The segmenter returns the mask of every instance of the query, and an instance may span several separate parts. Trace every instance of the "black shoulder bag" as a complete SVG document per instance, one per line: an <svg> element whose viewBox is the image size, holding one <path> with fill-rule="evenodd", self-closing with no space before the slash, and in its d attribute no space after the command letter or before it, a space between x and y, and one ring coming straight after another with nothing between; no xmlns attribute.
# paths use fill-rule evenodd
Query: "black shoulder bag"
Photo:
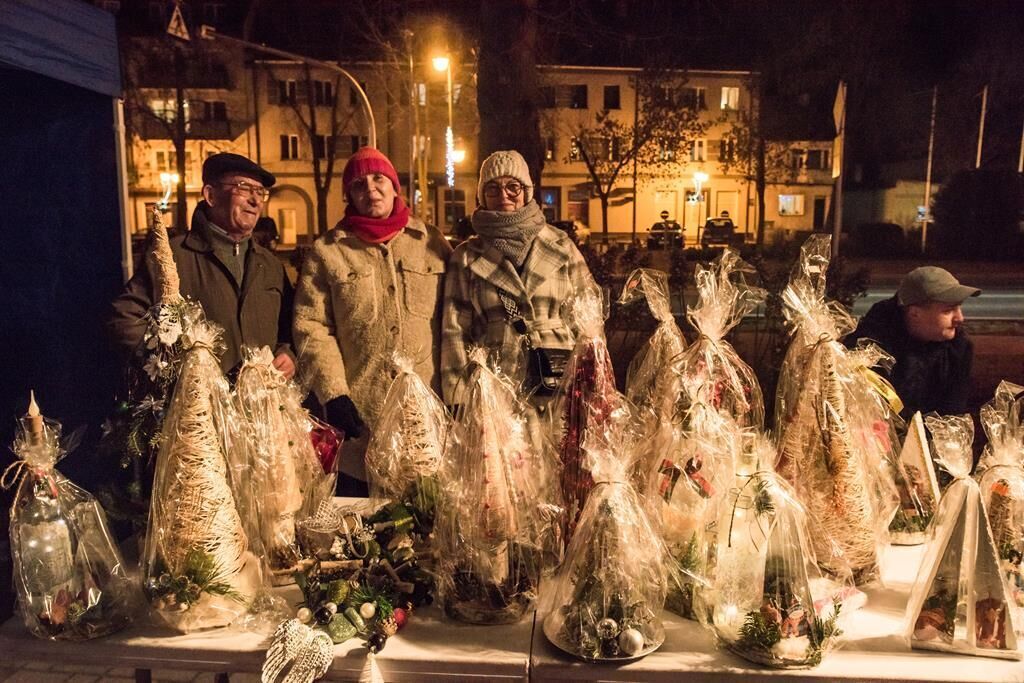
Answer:
<svg viewBox="0 0 1024 683"><path fill-rule="evenodd" d="M528 323L523 317L516 301L510 294L499 288L498 293L506 313L506 320L513 329L525 339L527 365L524 382L524 392L544 397L552 396L557 390L572 351L566 349L534 347L530 336Z"/></svg>

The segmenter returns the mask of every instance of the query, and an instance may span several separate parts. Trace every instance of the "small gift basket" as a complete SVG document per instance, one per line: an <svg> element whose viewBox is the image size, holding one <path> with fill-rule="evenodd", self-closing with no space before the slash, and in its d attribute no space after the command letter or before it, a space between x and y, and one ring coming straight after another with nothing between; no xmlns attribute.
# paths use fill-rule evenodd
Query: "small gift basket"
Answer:
<svg viewBox="0 0 1024 683"><path fill-rule="evenodd" d="M588 467L596 483L587 500L580 521L553 586L553 608L543 622L544 633L550 642L563 651L588 661L621 661L640 658L658 649L665 640L665 632L661 617L667 586L666 547L628 479L630 449L619 443L597 443L593 449L589 441L585 446Z"/></svg>
<svg viewBox="0 0 1024 683"><path fill-rule="evenodd" d="M677 358L674 368L681 378L683 406L702 402L731 417L742 427L762 428L764 423L764 404L761 390L755 374L723 337L764 301L766 293L763 289L749 285L747 281L754 269L741 259L735 251L726 248L708 267L698 264L695 274L698 303L688 309L688 319L698 332L699 338Z"/></svg>
<svg viewBox="0 0 1024 683"><path fill-rule="evenodd" d="M672 420L675 410L675 402L679 392L678 374L669 371L671 363L686 347L686 341L673 316L670 305L668 277L664 272L646 268L638 268L629 275L619 300L619 304L632 305L645 300L652 316L658 324L650 338L635 355L627 369L625 395L641 412L650 414L657 421Z"/></svg>
<svg viewBox="0 0 1024 683"><path fill-rule="evenodd" d="M769 469L774 450L765 437L758 436L747 459L762 466L751 474L737 476L737 487L730 491L718 520L713 585L704 599L713 608L710 626L720 643L730 651L750 661L774 668L804 668L816 666L825 654L834 648L841 632L838 623L844 590L820 576L810 540L806 513L790 484Z"/></svg>
<svg viewBox="0 0 1024 683"><path fill-rule="evenodd" d="M954 479L942 496L935 519L935 530L911 593L907 608L907 637L912 648L1008 659L1022 659L1018 649L1011 595L1003 574L996 540L987 518L981 489L969 475L972 462L973 421L969 415L940 417L930 415L924 419L932 437L937 461Z"/></svg>
<svg viewBox="0 0 1024 683"><path fill-rule="evenodd" d="M1024 629L1024 574L1022 570L1022 557L1024 553L1024 426L1021 421L1024 414L1024 387L1004 381L999 384L992 400L981 408L980 416L988 441L978 466L980 472L979 485L996 547L1013 602L1017 629Z"/></svg>
<svg viewBox="0 0 1024 683"><path fill-rule="evenodd" d="M873 423L877 410L876 400L865 388L862 360L852 356L838 340L853 327L849 314L837 304L825 301L825 275L828 265L830 237L812 235L802 248L800 261L782 297L784 313L795 331L780 372L776 411L779 439L778 473L790 481L806 509L812 530L811 538L821 568L837 578L851 573L858 585L879 578L878 560L887 538L887 529L898 501L890 465L877 443Z"/></svg>
<svg viewBox="0 0 1024 683"><path fill-rule="evenodd" d="M13 447L18 458L4 474L3 486L17 486L10 514L10 534L14 579L20 611L28 630L37 637L60 640L82 640L105 636L128 625L137 604L135 588L128 578L121 556L110 535L103 510L92 496L61 475L54 466L74 446L61 442L61 424L42 417L33 395L27 415L21 419Z"/></svg>
<svg viewBox="0 0 1024 683"><path fill-rule="evenodd" d="M235 398L240 419L233 424L243 472L233 473L233 478L250 481L250 494L235 502L252 504L253 509L241 511L252 535L258 535L270 569L272 584L283 585L292 582L292 574L298 567L301 555L296 535L296 523L313 513L321 501L333 496L334 475L324 472L310 435L313 425L303 405L299 388L273 367L273 354L268 347L253 348L243 347L243 362L236 381Z"/></svg>
<svg viewBox="0 0 1024 683"><path fill-rule="evenodd" d="M481 624L516 623L534 604L543 567L556 564L561 556L561 531L564 511L560 504L557 463L549 452L535 448L527 432L527 406L519 400L510 382L500 378L487 367L483 349L474 350L467 372L465 400L454 421L439 479L442 494L435 521L435 545L438 555L438 591L447 615L457 620Z"/></svg>
<svg viewBox="0 0 1024 683"><path fill-rule="evenodd" d="M432 522L437 485L437 474L442 462L447 439L450 420L448 413L441 401L414 370L413 364L408 358L396 354L394 361L397 372L384 400L375 429L369 443L365 458L371 497L411 503Z"/></svg>

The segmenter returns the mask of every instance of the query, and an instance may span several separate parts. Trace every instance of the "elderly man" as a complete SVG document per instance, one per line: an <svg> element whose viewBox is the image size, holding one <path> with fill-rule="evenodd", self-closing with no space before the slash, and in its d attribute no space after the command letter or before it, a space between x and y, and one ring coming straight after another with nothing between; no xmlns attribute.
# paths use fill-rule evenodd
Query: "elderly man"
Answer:
<svg viewBox="0 0 1024 683"><path fill-rule="evenodd" d="M949 272L939 267L925 266L913 270L904 277L894 297L875 304L861 320L856 330L845 339L846 345L852 348L862 338L874 340L896 359L890 378L904 405L903 417L910 417L915 411L960 414L967 411L973 353L972 343L962 326L964 319L960 304L968 298L979 295L982 290L963 285Z"/></svg>
<svg viewBox="0 0 1024 683"><path fill-rule="evenodd" d="M181 294L200 303L207 317L223 328L226 349L221 358L222 369L228 373L241 362L241 346L269 346L275 354L274 366L289 378L294 375L295 365L290 343L293 288L281 263L273 253L256 243L252 235L275 180L273 175L245 157L230 153L219 153L208 158L202 167L203 198L193 214L190 231L172 236L170 242L179 274ZM147 257L145 266L129 282L124 291L114 302L108 328L117 345L128 355L134 352L140 343L146 328L144 317L153 304L153 265Z"/></svg>

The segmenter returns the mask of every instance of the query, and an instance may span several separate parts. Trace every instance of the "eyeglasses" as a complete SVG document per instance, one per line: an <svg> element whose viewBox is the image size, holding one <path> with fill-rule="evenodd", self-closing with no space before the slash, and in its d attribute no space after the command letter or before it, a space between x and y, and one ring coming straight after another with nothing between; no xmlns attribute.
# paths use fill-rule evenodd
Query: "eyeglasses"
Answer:
<svg viewBox="0 0 1024 683"><path fill-rule="evenodd" d="M243 196L254 197L264 202L269 198L270 190L265 187L244 181L229 183L223 182L218 184L223 186L232 188L232 192Z"/></svg>
<svg viewBox="0 0 1024 683"><path fill-rule="evenodd" d="M516 198L522 193L526 186L518 182L513 181L502 185L495 182L490 182L484 185L483 191L485 196L493 198L501 196L502 193L507 194L509 197Z"/></svg>

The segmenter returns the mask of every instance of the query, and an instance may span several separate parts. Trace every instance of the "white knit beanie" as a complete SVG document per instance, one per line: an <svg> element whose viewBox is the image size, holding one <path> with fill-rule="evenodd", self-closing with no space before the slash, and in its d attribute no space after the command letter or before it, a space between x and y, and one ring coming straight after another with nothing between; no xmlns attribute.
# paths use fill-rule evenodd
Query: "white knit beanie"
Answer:
<svg viewBox="0 0 1024 683"><path fill-rule="evenodd" d="M525 195L525 204L529 203L533 196L533 186L530 178L528 166L522 155L514 150L501 150L493 153L484 160L480 169L477 197L478 202L482 207L484 203L483 190L485 184L500 177L511 177L523 184Z"/></svg>

